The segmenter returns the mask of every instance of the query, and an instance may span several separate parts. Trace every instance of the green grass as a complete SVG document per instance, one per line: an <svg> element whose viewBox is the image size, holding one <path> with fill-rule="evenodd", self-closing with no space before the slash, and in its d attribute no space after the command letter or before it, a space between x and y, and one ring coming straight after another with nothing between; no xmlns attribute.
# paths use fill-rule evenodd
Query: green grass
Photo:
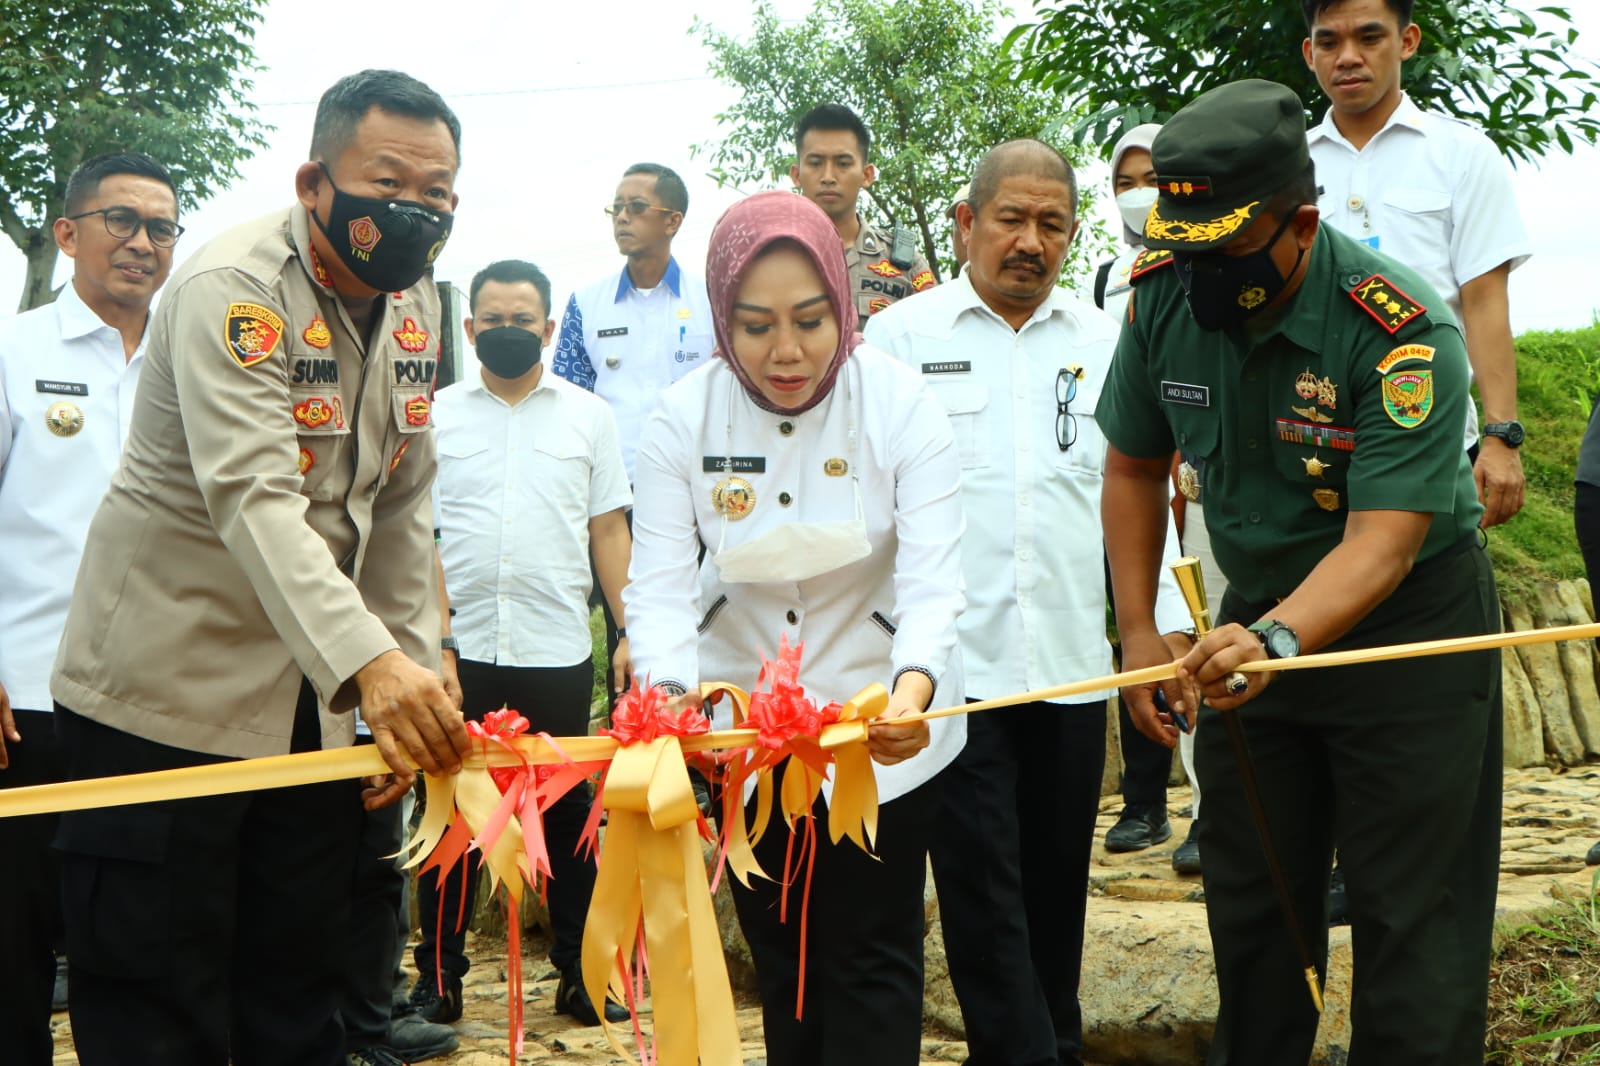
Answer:
<svg viewBox="0 0 1600 1066"><path fill-rule="evenodd" d="M1510 1066L1541 1064L1600 1064L1600 927L1600 903L1594 894L1600 879L1600 870L1591 879L1589 892L1575 896L1558 894L1559 904L1524 925L1502 931L1492 964L1485 1061Z"/></svg>
<svg viewBox="0 0 1600 1066"><path fill-rule="evenodd" d="M1523 511L1510 522L1490 532L1490 550L1503 597L1526 598L1538 581L1575 579L1585 575L1573 527L1573 474L1592 396L1600 389L1600 321L1594 326L1576 331L1535 331L1518 336L1519 415L1529 434L1521 452L1527 483L1527 496Z"/></svg>

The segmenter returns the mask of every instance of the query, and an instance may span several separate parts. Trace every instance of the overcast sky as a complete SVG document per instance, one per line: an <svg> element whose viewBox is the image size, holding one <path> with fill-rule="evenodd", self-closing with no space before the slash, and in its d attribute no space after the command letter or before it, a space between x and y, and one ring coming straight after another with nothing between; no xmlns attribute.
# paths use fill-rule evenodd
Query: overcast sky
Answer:
<svg viewBox="0 0 1600 1066"><path fill-rule="evenodd" d="M509 257L532 259L551 276L558 310L572 290L619 264L602 211L626 165L645 160L671 165L687 182L692 203L674 250L685 265L702 272L707 237L720 212L745 191L718 189L689 147L719 137L715 116L733 102L735 93L707 75L707 51L689 28L695 16L738 35L749 29L749 0L609 0L605 3L531 4L523 0L458 0L443 7L404 0L376 7L317 0L271 0L255 43L261 63L251 95L273 127L269 148L241 164L242 180L182 219L188 230L179 246L179 259L222 230L290 203L294 169L305 159L316 98L337 77L369 65L402 68L430 84L448 99L464 124L458 227L438 263L438 277L464 283L486 262ZM1600 300L1591 251L1600 246L1600 213L1590 207L1600 152L1584 147L1576 157L1556 156L1515 173L1520 207L1533 238L1534 257L1511 278L1511 314L1515 330L1590 325ZM13 309L22 284L24 259L9 241L0 241L0 309ZM1600 3L1571 5L1581 33L1577 51L1600 56ZM799 0L777 0L780 14L800 18L811 6ZM57 266L57 284L71 275L65 256ZM1085 178L1104 182L1103 166Z"/></svg>

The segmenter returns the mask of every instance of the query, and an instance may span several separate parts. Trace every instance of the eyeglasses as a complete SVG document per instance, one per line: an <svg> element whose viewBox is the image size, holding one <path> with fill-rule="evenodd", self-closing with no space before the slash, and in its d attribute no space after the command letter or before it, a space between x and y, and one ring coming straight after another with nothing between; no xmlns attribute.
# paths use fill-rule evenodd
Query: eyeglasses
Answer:
<svg viewBox="0 0 1600 1066"><path fill-rule="evenodd" d="M671 209L651 204L643 199L634 199L627 201L617 201L603 209L606 215L614 218L624 214L630 217L637 217L648 211L655 211L670 215L675 212Z"/></svg>
<svg viewBox="0 0 1600 1066"><path fill-rule="evenodd" d="M1075 443L1077 433L1076 418L1069 412L1069 405L1076 397L1078 382L1085 372L1081 366L1073 365L1059 371L1056 380L1056 399L1057 403L1056 434L1059 450L1064 453Z"/></svg>
<svg viewBox="0 0 1600 1066"><path fill-rule="evenodd" d="M172 247L186 229L174 221L158 217L145 219L129 208L114 207L89 211L72 216L68 216L69 220L77 220L93 215L101 215L107 232L116 239L130 239L137 235L141 227L145 229L152 244L161 247Z"/></svg>

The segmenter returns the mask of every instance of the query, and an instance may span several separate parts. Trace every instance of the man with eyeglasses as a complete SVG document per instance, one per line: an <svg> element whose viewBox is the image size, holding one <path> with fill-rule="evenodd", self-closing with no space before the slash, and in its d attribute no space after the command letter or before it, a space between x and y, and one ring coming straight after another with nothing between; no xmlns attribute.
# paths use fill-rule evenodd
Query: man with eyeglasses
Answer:
<svg viewBox="0 0 1600 1066"><path fill-rule="evenodd" d="M613 238L625 261L621 268L574 292L567 303L552 363L555 373L610 402L618 423L625 468L631 483L639 433L661 390L708 361L715 345L704 281L698 274L683 269L670 250L688 209L688 192L681 178L672 169L656 163L637 163L627 168L605 213L610 217Z"/></svg>
<svg viewBox="0 0 1600 1066"><path fill-rule="evenodd" d="M1206 92L1170 119L1151 145L1159 192L1146 224L1147 269L1134 269L1129 311L1097 413L1109 441L1103 511L1126 669L1169 660L1150 616L1173 448L1196 452L1206 461L1205 519L1216 560L1228 583L1218 625L1179 666L1205 692L1194 752L1206 799L1198 830L1220 1001L1210 1062L1306 1062L1319 1022L1250 809L1259 799L1310 963L1321 971L1326 959L1327 873L1335 840L1347 875L1354 945L1351 1062L1439 1066L1481 1061L1499 858L1501 746L1500 656L1497 651L1230 676L1242 664L1493 632L1500 626L1493 574L1477 528L1483 511L1460 436L1471 380L1462 332L1419 274L1321 222L1301 100L1287 86L1249 79ZM1170 746L1176 730L1152 705L1152 684L1123 690L1140 729ZM1232 714L1248 741L1256 783L1248 789L1220 716Z"/></svg>
<svg viewBox="0 0 1600 1066"><path fill-rule="evenodd" d="M1099 501L1105 443L1093 413L1117 337L1117 327L1097 308L1059 288L1060 273L1078 226L1076 178L1067 159L1039 140L1017 140L997 146L982 161L955 216L969 254L966 269L950 282L899 302L867 321L866 339L919 370L951 418L960 455L967 530L962 545L969 604L958 625L970 701L1003 696L1111 673ZM971 1066L1052 1066L1082 1063L1082 1024L1078 994L1089 867L1104 768L1107 691L1063 701L1037 702L970 717L966 748L943 774L943 827L930 850L952 983L961 1004ZM1176 655L1187 649L1188 614L1174 584L1161 603Z"/></svg>
<svg viewBox="0 0 1600 1066"><path fill-rule="evenodd" d="M140 152L115 152L84 161L67 180L64 214L52 226L57 245L73 262L73 276L51 303L0 323L0 590L0 789L64 780L63 755L56 739L47 678L65 620L87 529L121 457L146 344L150 303L170 272L174 244L181 233L175 187L165 167ZM0 878L0 974L7 993L0 997L0 1046L17 1066L46 1066L55 1058L49 1023L56 966L52 950L62 931L57 860L50 847L59 819L47 815L0 820L0 855L6 856L7 874Z"/></svg>
<svg viewBox="0 0 1600 1066"><path fill-rule="evenodd" d="M435 462L431 407L441 307L429 271L452 230L461 126L443 98L399 71L367 70L340 79L318 101L308 158L294 173L297 203L228 231L193 253L156 311L125 451L89 532L49 688L72 779L215 764L350 745L356 705L392 774L366 783L345 781L63 814L59 830L74 1042L82 1066L116 1066L131 1061L317 1066L394 1066L400 1059L379 1044L348 1047L338 1014L363 805L372 810L408 794L416 771L456 772L469 745L463 718L440 677L441 613L431 507Z"/></svg>
<svg viewBox="0 0 1600 1066"><path fill-rule="evenodd" d="M827 103L814 107L801 118L796 129L797 161L790 167L790 177L799 192L823 209L835 226L842 242L853 296L862 322L895 302L934 285L935 278L918 248L912 229L897 225L888 230L865 222L858 211L860 193L876 180L876 169L868 160L872 137L858 115L843 104Z"/></svg>

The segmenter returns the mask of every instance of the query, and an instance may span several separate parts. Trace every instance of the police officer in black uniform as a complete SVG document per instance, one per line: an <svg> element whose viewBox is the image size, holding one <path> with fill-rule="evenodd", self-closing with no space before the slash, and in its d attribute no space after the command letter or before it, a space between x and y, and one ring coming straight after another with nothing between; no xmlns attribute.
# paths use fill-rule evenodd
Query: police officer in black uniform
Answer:
<svg viewBox="0 0 1600 1066"><path fill-rule="evenodd" d="M1196 740L1197 771L1207 796L1199 828L1220 1001L1210 1064L1306 1062L1318 1022L1283 921L1220 715L1237 713L1250 743L1276 850L1315 962L1326 959L1326 883L1335 838L1348 879L1354 954L1351 1061L1372 1064L1457 1064L1481 1060L1499 846L1501 717L1499 656L1494 651L1289 672L1248 673L1242 687L1228 677L1241 663L1490 632L1499 628L1493 576L1477 530L1481 507L1459 437L1470 385L1462 335L1434 291L1413 272L1319 223L1301 101L1285 86L1246 80L1205 93L1168 122L1152 146L1161 192L1145 228L1151 267L1140 274L1097 417L1110 441L1103 509L1126 667L1147 666L1167 658L1150 615L1173 449L1205 457L1205 521L1228 588L1219 626L1181 664L1206 696ZM1146 687L1123 690L1143 731L1171 736Z"/></svg>

